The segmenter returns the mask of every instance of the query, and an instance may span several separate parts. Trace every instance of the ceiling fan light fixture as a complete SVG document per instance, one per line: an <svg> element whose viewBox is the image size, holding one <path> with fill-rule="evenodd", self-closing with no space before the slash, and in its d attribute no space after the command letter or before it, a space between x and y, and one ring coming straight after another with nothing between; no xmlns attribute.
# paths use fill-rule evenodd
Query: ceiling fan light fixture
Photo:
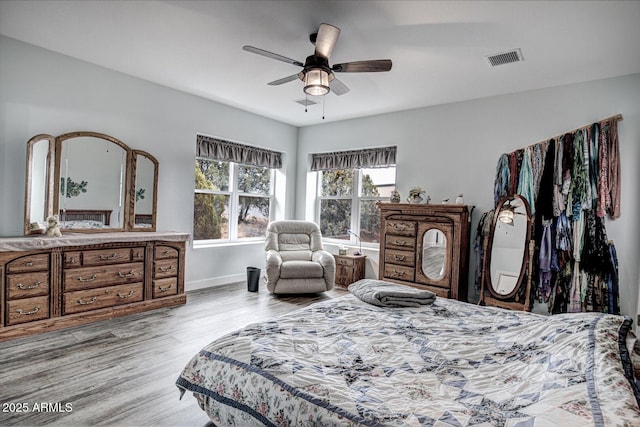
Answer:
<svg viewBox="0 0 640 427"><path fill-rule="evenodd" d="M318 68L307 70L304 76L304 91L307 95L314 96L320 96L325 95L330 92L329 83L330 78L328 72L322 69Z"/></svg>

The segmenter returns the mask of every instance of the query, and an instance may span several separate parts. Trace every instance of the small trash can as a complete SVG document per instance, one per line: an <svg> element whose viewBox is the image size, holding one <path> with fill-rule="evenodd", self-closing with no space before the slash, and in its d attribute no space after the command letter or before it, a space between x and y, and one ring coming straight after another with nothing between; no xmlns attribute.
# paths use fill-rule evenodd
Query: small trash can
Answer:
<svg viewBox="0 0 640 427"><path fill-rule="evenodd" d="M257 292L259 287L259 281L261 270L260 268L252 267L247 267L247 286L249 292Z"/></svg>

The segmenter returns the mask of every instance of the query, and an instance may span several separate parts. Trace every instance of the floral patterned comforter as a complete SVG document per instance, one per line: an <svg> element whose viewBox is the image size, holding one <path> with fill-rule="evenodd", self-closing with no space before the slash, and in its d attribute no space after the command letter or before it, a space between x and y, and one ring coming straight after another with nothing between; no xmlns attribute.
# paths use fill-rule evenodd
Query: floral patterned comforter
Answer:
<svg viewBox="0 0 640 427"><path fill-rule="evenodd" d="M176 383L181 392L191 391L214 423L221 426L275 425L282 426L550 426L640 426L640 408L624 340L632 320L618 316L591 313L548 316L485 307L439 298L432 304L417 308L383 308L365 303L350 294L312 305L267 322L253 324L219 339L202 349L186 366Z"/></svg>

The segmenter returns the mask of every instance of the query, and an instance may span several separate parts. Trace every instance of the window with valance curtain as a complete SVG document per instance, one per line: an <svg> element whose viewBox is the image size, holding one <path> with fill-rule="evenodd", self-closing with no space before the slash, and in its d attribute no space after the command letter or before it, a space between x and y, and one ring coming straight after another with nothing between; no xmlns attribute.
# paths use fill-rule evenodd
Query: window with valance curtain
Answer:
<svg viewBox="0 0 640 427"><path fill-rule="evenodd" d="M270 220L274 196L275 169L282 168L282 153L198 134L196 144L194 215L194 240L206 245L210 242L264 238L267 225Z"/></svg>
<svg viewBox="0 0 640 427"><path fill-rule="evenodd" d="M315 171L343 169L354 169L384 167L395 165L396 161L396 146L390 146L388 147L375 148L356 150L325 153L316 153L312 154L312 159L311 170Z"/></svg>
<svg viewBox="0 0 640 427"><path fill-rule="evenodd" d="M240 164L278 169L282 167L282 153L261 148L246 145L203 135L198 135L196 156L216 160L229 161Z"/></svg>
<svg viewBox="0 0 640 427"><path fill-rule="evenodd" d="M312 159L311 170L318 172L317 210L316 219L325 238L353 243L375 244L379 242L380 215L377 203L388 199L395 187L396 146L375 148L325 153L315 153L311 155Z"/></svg>

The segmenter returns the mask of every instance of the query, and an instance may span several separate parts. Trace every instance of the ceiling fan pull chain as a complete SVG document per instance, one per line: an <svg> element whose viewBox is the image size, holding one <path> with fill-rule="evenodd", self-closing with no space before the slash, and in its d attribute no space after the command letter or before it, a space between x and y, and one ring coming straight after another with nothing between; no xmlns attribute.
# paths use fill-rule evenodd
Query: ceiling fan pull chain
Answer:
<svg viewBox="0 0 640 427"><path fill-rule="evenodd" d="M307 112L308 106L308 96L305 92L305 113Z"/></svg>
<svg viewBox="0 0 640 427"><path fill-rule="evenodd" d="M323 100L323 104L322 102L323 108L323 113L322 118L324 121L325 117L325 107L326 99L326 95L324 95L322 96Z"/></svg>

